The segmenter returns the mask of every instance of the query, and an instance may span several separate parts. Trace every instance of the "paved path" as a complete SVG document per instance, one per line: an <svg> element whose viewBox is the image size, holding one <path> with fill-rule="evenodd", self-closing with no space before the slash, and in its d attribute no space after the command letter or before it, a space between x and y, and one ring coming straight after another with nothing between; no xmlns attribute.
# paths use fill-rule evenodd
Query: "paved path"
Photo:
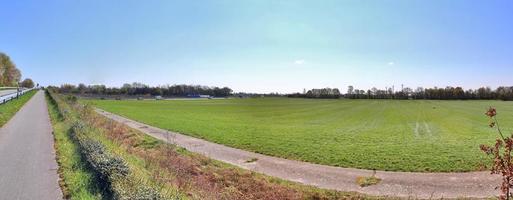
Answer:
<svg viewBox="0 0 513 200"><path fill-rule="evenodd" d="M11 120L0 129L0 199L17 200L55 200L62 199L62 193L58 184L57 164L55 158L53 143L52 129L43 92L39 90L18 112Z"/></svg>
<svg viewBox="0 0 513 200"><path fill-rule="evenodd" d="M489 175L489 172L453 173L421 173L377 171L376 176L383 179L380 184L363 188L359 187L355 181L357 177L372 175L372 171L367 170L333 167L290 160L268 156L228 147L203 140L153 127L98 109L98 113L136 129L161 140L181 146L190 151L202 154L211 158L229 163L240 167L284 179L328 189L333 189L343 191L354 191L372 195L423 198L452 198L463 197L484 198L498 195L498 191L493 189L500 184L500 177ZM246 163L253 158L257 158L256 162Z"/></svg>

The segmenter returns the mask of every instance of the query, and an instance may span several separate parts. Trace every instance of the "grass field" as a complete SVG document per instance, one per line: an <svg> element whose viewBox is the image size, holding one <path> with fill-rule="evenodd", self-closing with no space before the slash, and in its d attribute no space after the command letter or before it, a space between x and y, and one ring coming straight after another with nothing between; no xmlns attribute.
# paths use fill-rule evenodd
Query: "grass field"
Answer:
<svg viewBox="0 0 513 200"><path fill-rule="evenodd" d="M32 96L36 93L36 89L25 94L18 99L14 99L4 104L0 104L0 127L1 127L10 120L25 103L30 100Z"/></svg>
<svg viewBox="0 0 513 200"><path fill-rule="evenodd" d="M491 144L496 136L495 132L487 126L488 120L484 113L489 106L497 107L502 127L509 132L513 126L513 102L493 101L434 101L350 100L326 100L271 98L263 99L245 99L178 101L143 101L87 100L98 107L148 124L234 147L270 155L328 165L358 168L398 171L447 172L478 170L486 161L484 156L479 150L479 144Z"/></svg>

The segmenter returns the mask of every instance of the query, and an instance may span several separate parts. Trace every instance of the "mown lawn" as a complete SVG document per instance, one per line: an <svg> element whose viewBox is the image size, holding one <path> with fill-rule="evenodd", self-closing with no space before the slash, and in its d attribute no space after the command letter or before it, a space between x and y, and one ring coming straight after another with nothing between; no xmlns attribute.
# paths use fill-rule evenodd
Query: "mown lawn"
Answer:
<svg viewBox="0 0 513 200"><path fill-rule="evenodd" d="M272 98L253 99L202 100L144 101L86 100L102 109L119 114L155 126L234 147L270 155L328 165L359 168L398 171L446 172L479 170L483 163L489 163L479 149L479 144L491 144L496 136L495 132L487 126L488 120L484 113L490 105L498 109L501 126L509 132L513 127L513 102L493 101L440 101L420 100L416 101L386 100L324 100Z"/></svg>
<svg viewBox="0 0 513 200"><path fill-rule="evenodd" d="M27 101L31 99L31 97L36 93L36 89L25 94L17 99L7 102L4 104L0 104L0 127L1 127L11 119L17 112Z"/></svg>

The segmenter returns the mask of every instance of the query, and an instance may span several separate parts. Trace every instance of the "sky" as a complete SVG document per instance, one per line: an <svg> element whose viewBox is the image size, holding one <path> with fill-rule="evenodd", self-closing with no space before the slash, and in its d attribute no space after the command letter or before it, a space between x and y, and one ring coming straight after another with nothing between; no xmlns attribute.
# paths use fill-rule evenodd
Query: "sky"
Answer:
<svg viewBox="0 0 513 200"><path fill-rule="evenodd" d="M168 84L196 84L212 86L228 86L236 91L253 92L302 92L304 88L336 87L344 91L350 85L360 89L398 87L402 84L409 87L460 86L469 87L513 85L513 1L477 0L332 0L291 1L273 0L214 0L210 1L136 0L50 0L46 1L0 0L0 51L9 55L25 77L31 78L42 85L59 85L65 83L104 84L110 86L120 86L124 83L141 82L154 86Z"/></svg>

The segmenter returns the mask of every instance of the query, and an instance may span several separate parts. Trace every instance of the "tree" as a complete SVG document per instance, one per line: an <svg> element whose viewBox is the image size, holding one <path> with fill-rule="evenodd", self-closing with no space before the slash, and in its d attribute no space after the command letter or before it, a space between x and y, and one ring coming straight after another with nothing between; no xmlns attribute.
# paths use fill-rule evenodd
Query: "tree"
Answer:
<svg viewBox="0 0 513 200"><path fill-rule="evenodd" d="M424 88L420 87L417 87L414 93L415 93L415 97L416 99L421 98L425 98L425 95Z"/></svg>
<svg viewBox="0 0 513 200"><path fill-rule="evenodd" d="M352 86L348 86L347 96L348 94L349 98L353 93L354 87Z"/></svg>
<svg viewBox="0 0 513 200"><path fill-rule="evenodd" d="M373 97L374 99L375 97L378 93L378 89L375 87L374 86L371 90L371 94Z"/></svg>
<svg viewBox="0 0 513 200"><path fill-rule="evenodd" d="M17 86L17 85L20 80L21 76L21 72L16 68L15 64L11 61L10 57L5 54L0 52L0 86Z"/></svg>
<svg viewBox="0 0 513 200"><path fill-rule="evenodd" d="M339 98L341 94L340 93L339 89L337 88L335 88L331 91L333 91L333 97L335 98Z"/></svg>
<svg viewBox="0 0 513 200"><path fill-rule="evenodd" d="M77 88L79 93L82 94L84 94L86 92L87 86L85 84L81 83L80 83Z"/></svg>
<svg viewBox="0 0 513 200"><path fill-rule="evenodd" d="M34 86L34 82L31 80L33 79L27 78L22 81L20 86L22 87L29 88L33 88Z"/></svg>

